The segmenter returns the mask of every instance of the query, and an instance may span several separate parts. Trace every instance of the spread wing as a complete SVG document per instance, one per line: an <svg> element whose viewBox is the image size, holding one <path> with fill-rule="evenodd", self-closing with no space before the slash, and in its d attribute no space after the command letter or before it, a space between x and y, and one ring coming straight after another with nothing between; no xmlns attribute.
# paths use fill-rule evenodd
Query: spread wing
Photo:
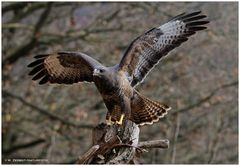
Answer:
<svg viewBox="0 0 240 166"><path fill-rule="evenodd" d="M35 56L36 60L28 65L28 67L34 68L30 71L29 75L33 76L32 80L37 80L41 79L39 83L40 84L44 84L48 82L52 83L67 84L71 84L83 81L92 82L93 80L93 72L94 68L98 66L102 66L101 64L92 58L86 55L86 54L74 52L58 52L60 53L45 55L39 55Z"/></svg>
<svg viewBox="0 0 240 166"><path fill-rule="evenodd" d="M204 25L210 22L203 19L207 16L199 14L202 12L198 11L199 12L195 12L187 14L183 13L173 18L168 22L160 26L161 27L154 28L148 31L134 40L127 49L119 65L120 69L121 70L126 72L132 86L136 85L144 79L148 73L160 60L163 56L167 55L170 51L179 46L184 42L188 40L188 37L192 35L201 30L206 29L203 25Z"/></svg>

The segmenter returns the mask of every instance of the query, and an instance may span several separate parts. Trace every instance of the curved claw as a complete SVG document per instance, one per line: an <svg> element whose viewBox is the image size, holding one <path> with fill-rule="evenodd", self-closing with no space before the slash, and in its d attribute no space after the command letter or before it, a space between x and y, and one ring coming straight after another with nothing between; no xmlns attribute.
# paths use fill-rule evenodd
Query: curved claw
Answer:
<svg viewBox="0 0 240 166"><path fill-rule="evenodd" d="M106 119L106 124L111 126L112 125L115 123L111 120L111 116L109 116L109 119Z"/></svg>
<svg viewBox="0 0 240 166"><path fill-rule="evenodd" d="M120 120L115 122L118 124L121 125L123 124L123 120L125 116L124 114L121 114Z"/></svg>

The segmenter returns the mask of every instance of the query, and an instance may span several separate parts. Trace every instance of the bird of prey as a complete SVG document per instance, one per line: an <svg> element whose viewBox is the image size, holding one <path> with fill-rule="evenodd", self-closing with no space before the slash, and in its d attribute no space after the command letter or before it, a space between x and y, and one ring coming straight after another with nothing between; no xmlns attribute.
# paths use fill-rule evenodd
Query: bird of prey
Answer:
<svg viewBox="0 0 240 166"><path fill-rule="evenodd" d="M35 60L27 66L33 68L29 74L33 76L33 80L40 80L39 84L51 83L66 84L72 84L86 81L95 83L96 86L101 95L108 110L106 117L107 124L113 124L113 123L121 125L126 120L130 120L138 125L151 124L158 121L162 117L167 114L170 107L166 105L148 98L138 92L135 88L139 83L141 83L153 67L159 62L161 58L165 56L172 50L188 40L189 37L193 35L198 31L206 29L205 24L210 23L206 19L206 15L202 15L200 10L196 12L183 13L173 18L161 26L153 28L149 30L133 40L124 53L120 63L111 67L106 67L96 60L85 54L80 52L61 52L50 54L35 56Z"/></svg>

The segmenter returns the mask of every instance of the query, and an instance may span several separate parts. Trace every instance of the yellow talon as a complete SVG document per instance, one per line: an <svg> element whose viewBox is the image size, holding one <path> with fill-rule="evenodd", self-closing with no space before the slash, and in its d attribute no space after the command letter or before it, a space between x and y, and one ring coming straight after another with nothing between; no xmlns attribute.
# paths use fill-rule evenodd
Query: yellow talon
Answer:
<svg viewBox="0 0 240 166"><path fill-rule="evenodd" d="M107 125L111 125L115 123L110 119L113 117L109 116L109 119L106 119L106 123Z"/></svg>
<svg viewBox="0 0 240 166"><path fill-rule="evenodd" d="M116 121L117 124L122 125L124 116L126 115L123 114L122 113L119 121Z"/></svg>

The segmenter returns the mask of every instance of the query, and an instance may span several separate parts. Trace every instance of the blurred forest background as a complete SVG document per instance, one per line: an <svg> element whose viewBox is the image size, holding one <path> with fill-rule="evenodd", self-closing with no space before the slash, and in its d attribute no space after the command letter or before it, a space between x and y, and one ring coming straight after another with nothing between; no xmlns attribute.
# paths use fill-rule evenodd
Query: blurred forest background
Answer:
<svg viewBox="0 0 240 166"><path fill-rule="evenodd" d="M46 85L40 86L37 82L33 82L28 75L29 70L26 66L32 61L34 55L59 51L79 51L84 52L108 66L118 63L122 56L123 52L133 39L149 29L160 25L168 21L171 17L186 11L202 10L209 18L211 22L206 30L199 33L193 37L186 43L172 52L156 66L141 85L136 88L147 97L169 104L172 108L167 116L154 125L141 127L140 140L170 139L170 148L162 150L158 149L152 149L147 153L143 153L139 161L146 164L169 164L173 163L180 164L191 163L238 164L238 6L238 2L186 3L140 2L122 3L92 3L88 2L76 3L56 2L52 3L44 2L39 3L23 2L2 2L2 163L15 163L11 159L24 159L28 158L47 159L40 162L30 161L25 163L74 163L79 156L88 150L91 145L91 129L98 124L105 121L106 108L95 86L88 83L75 84L71 86L59 85Z"/></svg>

